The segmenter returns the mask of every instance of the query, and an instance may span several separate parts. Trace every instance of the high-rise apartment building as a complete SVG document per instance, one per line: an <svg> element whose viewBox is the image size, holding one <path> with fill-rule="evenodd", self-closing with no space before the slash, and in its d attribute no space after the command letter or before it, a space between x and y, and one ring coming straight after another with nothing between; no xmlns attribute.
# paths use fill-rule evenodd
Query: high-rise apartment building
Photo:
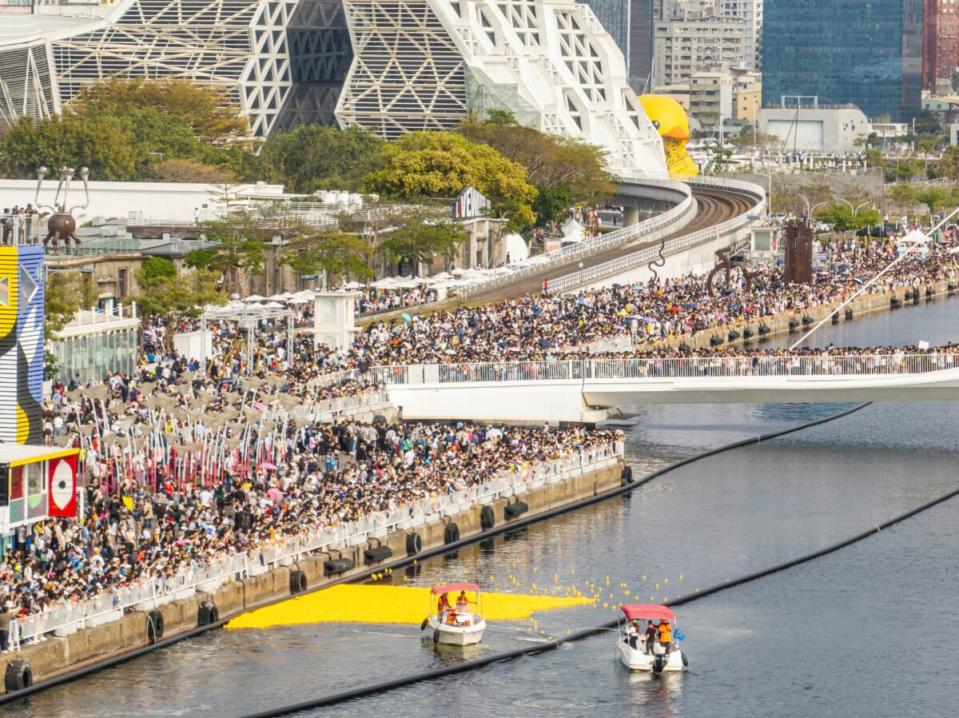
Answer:
<svg viewBox="0 0 959 718"><path fill-rule="evenodd" d="M721 17L732 17L742 19L745 25L745 64L747 68L757 70L761 69L762 59L763 2L763 0L719 0L719 13Z"/></svg>
<svg viewBox="0 0 959 718"><path fill-rule="evenodd" d="M714 71L742 66L745 62L746 40L744 22L736 18L708 17L696 19L673 19L655 23L654 84L658 86L687 83L692 75L701 72Z"/></svg>
<svg viewBox="0 0 959 718"><path fill-rule="evenodd" d="M953 76L959 67L959 0L925 0L925 12L923 38L923 89L933 92L949 93L953 91Z"/></svg>
<svg viewBox="0 0 959 718"><path fill-rule="evenodd" d="M897 122L910 119L920 112L922 79L922 35L924 0L765 0L763 39L763 105L778 105L783 96L818 96L821 103L853 103L870 117L888 115Z"/></svg>

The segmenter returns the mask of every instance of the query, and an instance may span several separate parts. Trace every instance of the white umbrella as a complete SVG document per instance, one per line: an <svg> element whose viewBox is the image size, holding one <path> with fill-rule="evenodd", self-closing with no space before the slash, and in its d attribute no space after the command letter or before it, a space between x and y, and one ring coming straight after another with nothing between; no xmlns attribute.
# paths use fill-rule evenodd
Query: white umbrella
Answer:
<svg viewBox="0 0 959 718"><path fill-rule="evenodd" d="M387 289L391 288L395 288L397 280L392 277L386 277L372 283L370 286L377 288Z"/></svg>
<svg viewBox="0 0 959 718"><path fill-rule="evenodd" d="M267 299L260 295L254 294L250 295L243 299L244 302L259 302L264 301Z"/></svg>

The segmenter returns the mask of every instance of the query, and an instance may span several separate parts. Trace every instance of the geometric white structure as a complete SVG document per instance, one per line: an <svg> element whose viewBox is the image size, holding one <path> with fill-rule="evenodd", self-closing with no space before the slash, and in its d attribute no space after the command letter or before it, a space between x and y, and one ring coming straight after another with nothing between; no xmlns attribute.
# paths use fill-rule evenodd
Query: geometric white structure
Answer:
<svg viewBox="0 0 959 718"><path fill-rule="evenodd" d="M608 167L616 173L666 177L661 140L628 86L623 54L587 5L565 0L343 0L355 56L335 113L341 124L363 126L390 138L409 131L452 128L471 112L481 115L489 109L507 109L524 125L589 142L607 149Z"/></svg>
<svg viewBox="0 0 959 718"><path fill-rule="evenodd" d="M90 18L5 14L0 25L0 130L21 116L47 117L92 83L113 76L156 79L182 78L219 87L249 119L253 133L260 137L307 122L361 126L389 139L413 130L453 128L471 114L480 116L492 109L508 110L524 125L588 142L606 149L609 169L626 176L666 177L661 140L628 86L623 54L589 8L572 0L244 0L121 0L112 8L60 5L62 12L87 12Z"/></svg>

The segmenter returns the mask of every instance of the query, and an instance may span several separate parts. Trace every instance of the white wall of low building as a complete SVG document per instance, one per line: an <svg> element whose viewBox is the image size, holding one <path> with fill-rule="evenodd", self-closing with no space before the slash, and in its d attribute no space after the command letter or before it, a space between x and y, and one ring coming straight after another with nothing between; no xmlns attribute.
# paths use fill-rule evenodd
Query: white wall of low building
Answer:
<svg viewBox="0 0 959 718"><path fill-rule="evenodd" d="M254 199L282 198L284 185L257 183L253 184L213 185L194 183L123 182L90 181L89 186L90 200L88 209L79 209L73 214L81 224L97 217L123 219L135 224L145 220L174 220L190 222L215 218L225 209L227 197L232 207ZM0 179L0 211L16 206L37 205L36 180L22 180ZM68 208L84 204L85 198L82 183L76 179L72 182L66 204ZM39 195L40 206L52 204L58 181L46 179Z"/></svg>
<svg viewBox="0 0 959 718"><path fill-rule="evenodd" d="M763 108L759 114L760 132L778 137L788 150L834 153L854 152L861 150L856 144L856 140L871 133L871 125L862 111L854 106L833 108Z"/></svg>

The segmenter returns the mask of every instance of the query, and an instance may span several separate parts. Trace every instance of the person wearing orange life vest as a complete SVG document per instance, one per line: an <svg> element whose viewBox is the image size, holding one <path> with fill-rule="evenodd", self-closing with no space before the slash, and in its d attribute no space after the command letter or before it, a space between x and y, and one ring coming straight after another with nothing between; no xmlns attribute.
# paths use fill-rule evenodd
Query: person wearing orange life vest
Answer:
<svg viewBox="0 0 959 718"><path fill-rule="evenodd" d="M450 609L450 606L447 594L443 593L438 600L437 609L438 620L441 622L445 622L446 616Z"/></svg>
<svg viewBox="0 0 959 718"><path fill-rule="evenodd" d="M672 641L671 628L667 621L660 621L658 627L659 641L667 653L669 653Z"/></svg>

